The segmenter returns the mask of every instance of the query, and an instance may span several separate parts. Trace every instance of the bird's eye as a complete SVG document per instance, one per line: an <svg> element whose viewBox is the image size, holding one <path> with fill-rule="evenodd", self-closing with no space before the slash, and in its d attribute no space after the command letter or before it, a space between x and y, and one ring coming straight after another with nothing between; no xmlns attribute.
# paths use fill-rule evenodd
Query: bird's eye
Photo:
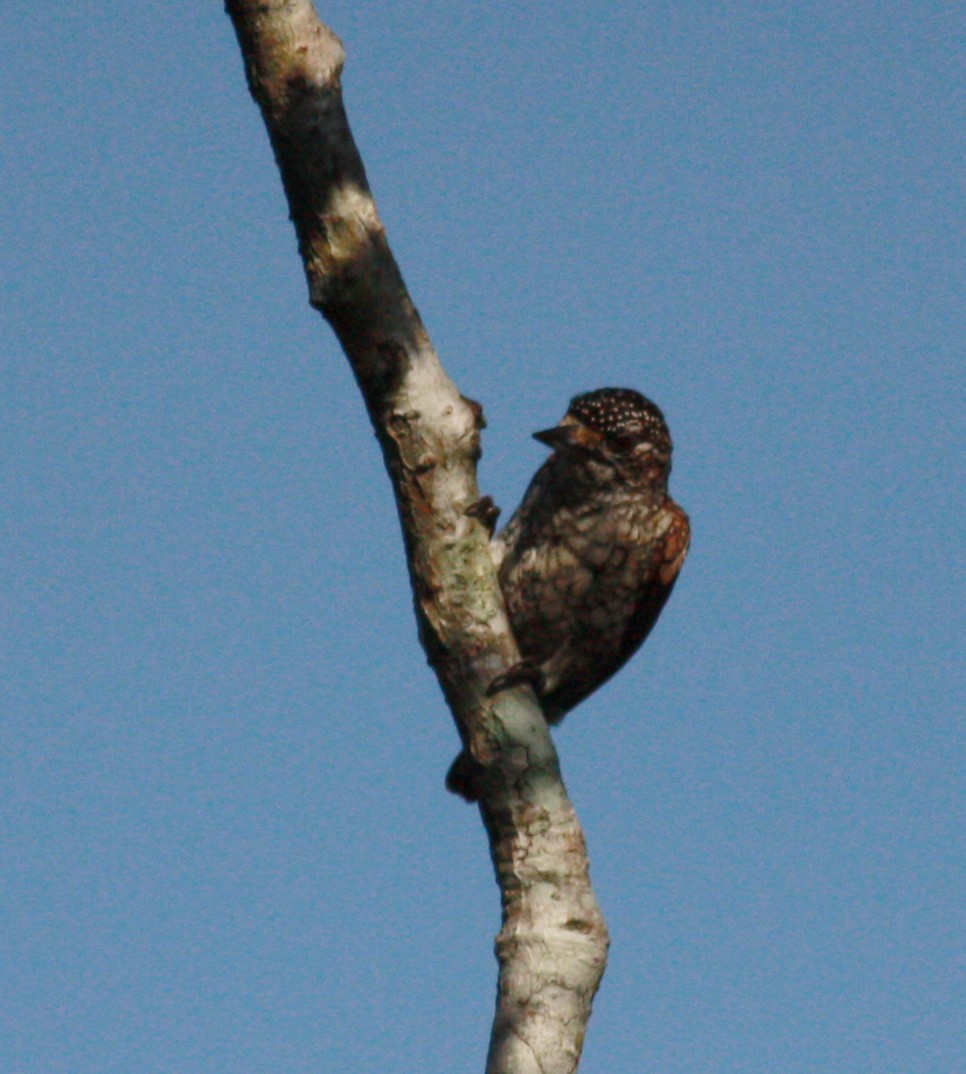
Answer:
<svg viewBox="0 0 966 1074"><path fill-rule="evenodd" d="M632 430L623 430L613 434L611 439L617 449L623 452L630 452L638 443L640 439L640 435L638 431Z"/></svg>

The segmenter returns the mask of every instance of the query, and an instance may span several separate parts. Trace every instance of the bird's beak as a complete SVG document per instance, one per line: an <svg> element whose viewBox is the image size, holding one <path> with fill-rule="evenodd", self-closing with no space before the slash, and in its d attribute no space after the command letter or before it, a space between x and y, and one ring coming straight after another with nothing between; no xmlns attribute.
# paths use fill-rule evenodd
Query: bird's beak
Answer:
<svg viewBox="0 0 966 1074"><path fill-rule="evenodd" d="M533 438L555 450L564 450L568 448L577 446L575 435L577 431L576 425L559 425L548 429L539 431L533 433Z"/></svg>
<svg viewBox="0 0 966 1074"><path fill-rule="evenodd" d="M533 433L534 438L555 450L562 451L578 452L591 450L599 443L600 437L584 425L575 421L568 416L558 426L545 430Z"/></svg>

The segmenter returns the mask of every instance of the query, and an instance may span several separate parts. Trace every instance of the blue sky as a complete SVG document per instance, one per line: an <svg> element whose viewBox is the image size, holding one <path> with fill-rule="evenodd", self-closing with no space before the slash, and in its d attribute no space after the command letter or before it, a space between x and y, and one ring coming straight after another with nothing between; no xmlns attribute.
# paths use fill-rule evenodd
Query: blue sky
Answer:
<svg viewBox="0 0 966 1074"><path fill-rule="evenodd" d="M555 731L568 786L581 816L614 946L587 1041L582 1074L660 1070L664 1074L957 1074L965 1068L962 645L962 22L947 4L457 4L453 2L323 4L320 12L347 44L346 104L392 244L447 370L487 411L481 484L509 512L546 451L528 435L558 419L573 393L608 384L639 388L665 409L677 446L671 490L692 516L693 551L661 622L635 661ZM417 640L389 487L352 378L325 324L311 311L267 138L247 93L231 27L219 4L42 5L13 0L0 50L2 90L0 525L0 1069L11 1074L292 1074L340 1070L436 1073L481 1070L492 1008L499 904L478 816L441 787L458 740Z"/></svg>

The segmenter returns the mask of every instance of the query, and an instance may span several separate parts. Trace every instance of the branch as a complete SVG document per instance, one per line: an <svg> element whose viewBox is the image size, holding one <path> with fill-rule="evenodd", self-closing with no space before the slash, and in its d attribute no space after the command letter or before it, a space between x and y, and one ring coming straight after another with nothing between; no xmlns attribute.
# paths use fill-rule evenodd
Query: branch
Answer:
<svg viewBox="0 0 966 1074"><path fill-rule="evenodd" d="M584 837L565 791L545 721L529 686L487 696L488 685L519 660L488 549L488 532L478 520L480 498L475 474L483 418L480 406L461 396L442 368L388 245L344 111L340 80L345 53L337 37L319 21L309 0L226 0L246 66L249 87L262 112L282 178L308 282L311 303L330 323L352 367L384 455L400 515L421 641L453 713L463 744L480 767L480 806L501 893L503 921L496 945L501 974L486 1074L570 1074L576 1069L592 1001L605 966L608 936L590 885Z"/></svg>

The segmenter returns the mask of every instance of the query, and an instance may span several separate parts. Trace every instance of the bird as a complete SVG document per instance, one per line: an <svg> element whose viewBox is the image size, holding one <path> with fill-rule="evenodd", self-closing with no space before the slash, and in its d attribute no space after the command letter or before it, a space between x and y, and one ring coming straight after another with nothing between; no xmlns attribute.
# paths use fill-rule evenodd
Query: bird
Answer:
<svg viewBox="0 0 966 1074"><path fill-rule="evenodd" d="M534 476L519 507L503 530L492 537L490 546L510 623L522 660L489 684L490 695L525 682L532 686L548 724L554 725L623 667L648 636L673 589L691 543L688 514L668 495L672 442L665 418L659 407L635 389L603 388L574 396L560 424L532 435L553 450ZM470 801L478 799L480 766L463 750L447 775L447 788Z"/></svg>

